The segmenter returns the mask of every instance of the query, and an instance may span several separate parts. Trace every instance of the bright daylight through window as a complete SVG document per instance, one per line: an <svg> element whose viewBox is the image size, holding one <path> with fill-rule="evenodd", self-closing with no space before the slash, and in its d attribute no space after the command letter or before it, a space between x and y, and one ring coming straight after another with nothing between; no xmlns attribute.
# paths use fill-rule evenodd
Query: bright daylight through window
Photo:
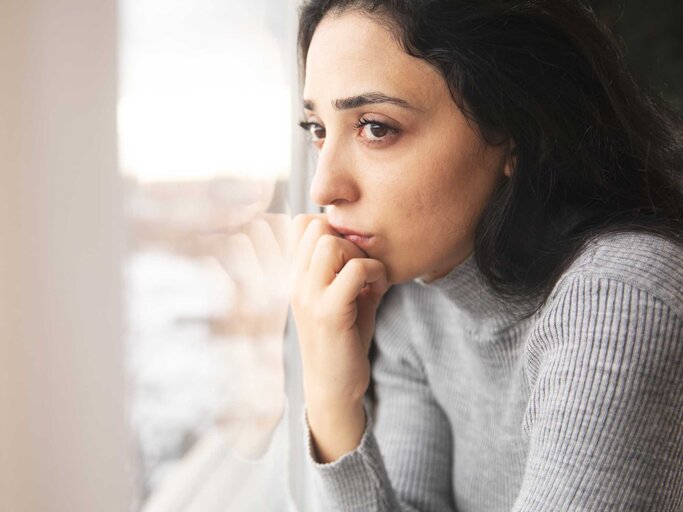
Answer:
<svg viewBox="0 0 683 512"><path fill-rule="evenodd" d="M277 0L243 1L195 0L123 0L120 5L119 126L120 165L126 181L126 209L129 226L129 248L125 267L129 412L137 461L138 508L155 511L170 493L176 498L192 482L177 482L178 474L193 475L201 450L208 451L213 434L236 427L243 415L258 414L268 394L273 379L282 379L277 343L282 337L286 312L282 296L264 300L256 276L263 273L249 248L228 239L255 219L266 220L276 235L284 231L282 213L288 213L287 195L292 127L288 38L289 3ZM255 339L268 349L255 360L253 346Z"/></svg>

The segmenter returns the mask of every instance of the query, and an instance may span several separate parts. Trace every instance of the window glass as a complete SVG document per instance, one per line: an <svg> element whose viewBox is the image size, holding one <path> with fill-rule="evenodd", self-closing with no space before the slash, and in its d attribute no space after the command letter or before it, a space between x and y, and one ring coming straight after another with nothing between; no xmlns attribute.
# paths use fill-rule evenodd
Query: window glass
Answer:
<svg viewBox="0 0 683 512"><path fill-rule="evenodd" d="M265 220L276 235L282 228L282 217L274 214L288 214L287 191L290 171L292 135L291 94L289 4L280 0L120 0L120 75L118 113L120 166L125 178L129 239L126 266L127 369L130 420L136 457L139 509L161 490L207 432L236 425L247 409L267 405L269 378L279 378L277 350L254 361L253 338L281 340L284 320L282 297L263 296L263 286L272 291L272 269L264 270L250 245L235 245L233 234L248 234L256 219ZM243 394L247 382L265 383L266 392L252 386L253 397Z"/></svg>

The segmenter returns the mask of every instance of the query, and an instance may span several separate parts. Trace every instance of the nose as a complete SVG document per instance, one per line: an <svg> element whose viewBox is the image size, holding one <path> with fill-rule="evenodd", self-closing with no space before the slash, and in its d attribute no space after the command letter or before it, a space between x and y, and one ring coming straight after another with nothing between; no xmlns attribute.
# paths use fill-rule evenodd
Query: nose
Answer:
<svg viewBox="0 0 683 512"><path fill-rule="evenodd" d="M313 202L319 206L336 205L346 202L352 202L357 200L359 196L359 188L352 171L353 163L349 152L339 145L335 145L328 137L319 152L315 175L311 184L310 195Z"/></svg>

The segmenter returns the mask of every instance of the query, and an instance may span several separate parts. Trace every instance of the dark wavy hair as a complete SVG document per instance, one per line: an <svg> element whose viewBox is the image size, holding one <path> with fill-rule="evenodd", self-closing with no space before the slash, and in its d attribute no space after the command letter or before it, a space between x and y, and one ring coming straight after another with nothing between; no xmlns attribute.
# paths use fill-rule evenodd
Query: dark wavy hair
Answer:
<svg viewBox="0 0 683 512"><path fill-rule="evenodd" d="M324 16L352 9L369 15L389 28L407 54L425 60L443 74L455 103L478 127L487 143L514 142L515 167L511 178L500 182L476 227L474 260L489 286L501 296L513 299L521 297L546 299L557 281L589 240L606 232L637 230L657 234L683 245L683 149L681 121L662 99L634 78L628 69L620 47L587 4L579 0L475 0L309 0L300 9L298 46L302 73L314 31Z"/></svg>

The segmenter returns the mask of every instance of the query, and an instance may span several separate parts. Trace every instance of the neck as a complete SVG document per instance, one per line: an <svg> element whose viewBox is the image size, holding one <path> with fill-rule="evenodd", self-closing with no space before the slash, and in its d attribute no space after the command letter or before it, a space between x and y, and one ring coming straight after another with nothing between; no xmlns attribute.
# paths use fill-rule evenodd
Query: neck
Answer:
<svg viewBox="0 0 683 512"><path fill-rule="evenodd" d="M434 290L443 295L477 325L485 325L497 328L508 326L518 321L538 306L538 299L515 299L503 298L493 292L485 282L483 277L476 264L473 251L466 259L446 273L428 280L421 277L414 280L420 285Z"/></svg>

